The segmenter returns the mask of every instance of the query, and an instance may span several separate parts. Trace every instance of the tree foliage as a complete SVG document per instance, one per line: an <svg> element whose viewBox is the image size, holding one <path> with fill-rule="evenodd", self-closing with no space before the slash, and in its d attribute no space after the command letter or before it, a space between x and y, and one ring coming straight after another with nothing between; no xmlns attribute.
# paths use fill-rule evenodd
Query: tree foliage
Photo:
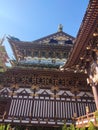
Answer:
<svg viewBox="0 0 98 130"><path fill-rule="evenodd" d="M75 128L74 124L71 124L70 126L70 130L75 130Z"/></svg>
<svg viewBox="0 0 98 130"><path fill-rule="evenodd" d="M5 125L4 124L0 124L0 130L5 130Z"/></svg>
<svg viewBox="0 0 98 130"><path fill-rule="evenodd" d="M62 130L67 130L67 127L65 123L62 128Z"/></svg>
<svg viewBox="0 0 98 130"><path fill-rule="evenodd" d="M80 130L86 130L86 128L85 127L81 127Z"/></svg>
<svg viewBox="0 0 98 130"><path fill-rule="evenodd" d="M80 128L76 128L76 130L80 130Z"/></svg>
<svg viewBox="0 0 98 130"><path fill-rule="evenodd" d="M98 129L94 126L93 122L90 121L89 124L88 130L96 130Z"/></svg>

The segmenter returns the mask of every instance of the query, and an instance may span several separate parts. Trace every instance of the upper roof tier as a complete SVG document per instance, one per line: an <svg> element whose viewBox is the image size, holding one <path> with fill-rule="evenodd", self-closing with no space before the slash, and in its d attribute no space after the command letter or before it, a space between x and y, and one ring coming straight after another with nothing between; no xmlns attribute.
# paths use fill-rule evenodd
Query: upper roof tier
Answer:
<svg viewBox="0 0 98 130"><path fill-rule="evenodd" d="M18 65L23 65L27 66L29 65L35 67L35 66L40 67L49 67L49 66L53 67L60 68L58 67L64 65L67 59L69 53L73 45L75 38L70 35L69 35L62 31L62 26L60 25L58 29L58 32L55 33L39 39L32 41L33 42L22 41L17 38L10 36L9 35L8 40L11 46L15 56L16 60L18 63Z"/></svg>
<svg viewBox="0 0 98 130"><path fill-rule="evenodd" d="M87 66L93 63L96 63L98 67L98 0L90 0L89 3L89 4L86 11L83 19L79 30L74 44L73 48L65 65L64 68L68 70L72 70L76 72L80 72L85 73L87 68L90 68Z"/></svg>

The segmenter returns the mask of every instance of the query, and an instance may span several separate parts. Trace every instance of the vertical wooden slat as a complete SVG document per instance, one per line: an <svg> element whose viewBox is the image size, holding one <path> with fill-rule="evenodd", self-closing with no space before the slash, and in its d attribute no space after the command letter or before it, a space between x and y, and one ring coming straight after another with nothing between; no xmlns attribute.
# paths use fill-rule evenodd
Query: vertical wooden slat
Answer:
<svg viewBox="0 0 98 130"><path fill-rule="evenodd" d="M83 115L85 115L86 114L85 109L84 103L82 103L82 105Z"/></svg>
<svg viewBox="0 0 98 130"><path fill-rule="evenodd" d="M23 106L23 99L18 99L21 100L20 111L20 116L22 116L22 112Z"/></svg>
<svg viewBox="0 0 98 130"><path fill-rule="evenodd" d="M59 100L58 102L58 110L59 116L58 116L60 119L61 115L61 108Z"/></svg>
<svg viewBox="0 0 98 130"><path fill-rule="evenodd" d="M26 117L27 115L27 100L25 100L25 108L24 113Z"/></svg>
<svg viewBox="0 0 98 130"><path fill-rule="evenodd" d="M29 116L28 114L29 118L31 116L31 112L32 104L30 99L28 97L29 102L29 106L28 110L29 110L28 112Z"/></svg>
<svg viewBox="0 0 98 130"><path fill-rule="evenodd" d="M51 101L49 96L49 104L48 102L49 109L48 107L49 113L49 118L50 120L50 116L51 106Z"/></svg>
<svg viewBox="0 0 98 130"><path fill-rule="evenodd" d="M52 114L52 118L56 117L55 116L55 112L54 101L52 99L52 112L51 110Z"/></svg>
<svg viewBox="0 0 98 130"><path fill-rule="evenodd" d="M18 103L18 99L16 99L14 107L14 111L13 116L17 116L17 111Z"/></svg>
<svg viewBox="0 0 98 130"><path fill-rule="evenodd" d="M29 114L29 100L27 98L27 102L26 113L27 113L26 115L28 118Z"/></svg>
<svg viewBox="0 0 98 130"><path fill-rule="evenodd" d="M78 103L74 102L74 106L75 112L77 115L78 116L77 108L77 104Z"/></svg>
<svg viewBox="0 0 98 130"><path fill-rule="evenodd" d="M81 105L79 101L78 103L78 108L79 116L81 116Z"/></svg>
<svg viewBox="0 0 98 130"><path fill-rule="evenodd" d="M11 116L12 113L13 103L14 102L12 98L11 103L9 111L9 114L7 115Z"/></svg>
<svg viewBox="0 0 98 130"><path fill-rule="evenodd" d="M56 103L57 109L56 116L59 117L59 110L58 105L59 107L58 102L57 100Z"/></svg>
<svg viewBox="0 0 98 130"><path fill-rule="evenodd" d="M85 109L86 111L87 102L83 103L85 104Z"/></svg>
<svg viewBox="0 0 98 130"><path fill-rule="evenodd" d="M83 103L84 115L86 114L86 110L85 107L86 109L85 103Z"/></svg>
<svg viewBox="0 0 98 130"><path fill-rule="evenodd" d="M52 101L51 99L50 106L50 117L53 118L54 111L52 105L53 107L52 102Z"/></svg>
<svg viewBox="0 0 98 130"><path fill-rule="evenodd" d="M43 110L42 105L42 100L40 100L40 117L42 117L42 108Z"/></svg>
<svg viewBox="0 0 98 130"><path fill-rule="evenodd" d="M57 102L56 100L55 106L55 110L56 112L55 111L57 118L58 116L58 109Z"/></svg>
<svg viewBox="0 0 98 130"><path fill-rule="evenodd" d="M20 115L21 116L22 116L23 106L23 99L19 99L21 104L20 107L20 111L19 109Z"/></svg>
<svg viewBox="0 0 98 130"><path fill-rule="evenodd" d="M21 105L19 106L21 106L20 111L20 115L23 116L24 108L24 99L21 100L20 98Z"/></svg>
<svg viewBox="0 0 98 130"><path fill-rule="evenodd" d="M40 117L40 99L38 99L38 117Z"/></svg>
<svg viewBox="0 0 98 130"><path fill-rule="evenodd" d="M68 111L68 118L72 118L70 116L70 105L68 101L67 104L68 108L67 106L68 110L67 108Z"/></svg>
<svg viewBox="0 0 98 130"><path fill-rule="evenodd" d="M34 118L35 114L35 104L36 100L35 99L33 103L33 108L32 115Z"/></svg>
<svg viewBox="0 0 98 130"><path fill-rule="evenodd" d="M63 102L61 101L61 107L62 109L61 109L61 118L64 118L64 116L63 116ZM60 99L61 100L61 99Z"/></svg>
<svg viewBox="0 0 98 130"><path fill-rule="evenodd" d="M39 118L38 117L37 112L38 111L37 107L38 109L38 98L36 101L35 113L35 117Z"/></svg>
<svg viewBox="0 0 98 130"><path fill-rule="evenodd" d="M80 106L78 101L77 105L79 117L81 115L80 112Z"/></svg>
<svg viewBox="0 0 98 130"><path fill-rule="evenodd" d="M30 116L31 110L30 112L30 107L32 107L30 103L30 100L28 98L28 117Z"/></svg>
<svg viewBox="0 0 98 130"><path fill-rule="evenodd" d="M61 99L59 102L59 114L60 112L59 118L63 117L61 115L62 110L61 112L62 107L61 104Z"/></svg>
<svg viewBox="0 0 98 130"><path fill-rule="evenodd" d="M92 108L92 111L95 111L96 110L96 106L94 102Z"/></svg>
<svg viewBox="0 0 98 130"><path fill-rule="evenodd" d="M74 105L71 100L70 104L70 108L72 113L71 112L71 117L75 116L74 115Z"/></svg>
<svg viewBox="0 0 98 130"><path fill-rule="evenodd" d="M40 105L40 99L38 99L38 104L37 113L37 117L39 117Z"/></svg>
<svg viewBox="0 0 98 130"><path fill-rule="evenodd" d="M45 117L47 118L48 111L47 106L47 100L45 100L45 110L46 108Z"/></svg>
<svg viewBox="0 0 98 130"><path fill-rule="evenodd" d="M69 113L71 119L72 117L72 111L71 102L67 102L69 103Z"/></svg>
<svg viewBox="0 0 98 130"><path fill-rule="evenodd" d="M47 100L47 117L49 120L49 100Z"/></svg>
<svg viewBox="0 0 98 130"><path fill-rule="evenodd" d="M72 118L74 115L74 104L73 106L72 102L70 102L70 108L72 113L71 114Z"/></svg>
<svg viewBox="0 0 98 130"><path fill-rule="evenodd" d="M33 111L34 107L34 96L31 100L32 102L31 113L31 117L35 116L33 114L34 109Z"/></svg>
<svg viewBox="0 0 98 130"><path fill-rule="evenodd" d="M51 118L51 101L50 99L49 106L49 118Z"/></svg>
<svg viewBox="0 0 98 130"><path fill-rule="evenodd" d="M44 96L44 110L45 110L44 114L44 118L45 118L46 110L46 101Z"/></svg>
<svg viewBox="0 0 98 130"><path fill-rule="evenodd" d="M23 116L26 117L26 112L25 114L26 108L26 101L25 99L23 103L24 107Z"/></svg>
<svg viewBox="0 0 98 130"><path fill-rule="evenodd" d="M64 102L65 112L65 117L67 120L68 116L68 114L67 116L68 112L68 109L67 102Z"/></svg>
<svg viewBox="0 0 98 130"><path fill-rule="evenodd" d="M90 108L92 113L93 109L93 107L92 109L93 105L91 101L91 103Z"/></svg>
<svg viewBox="0 0 98 130"><path fill-rule="evenodd" d="M65 117L65 111L66 111L64 103L66 102L63 101L62 103L63 107L62 108L62 113L64 119Z"/></svg>
<svg viewBox="0 0 98 130"><path fill-rule="evenodd" d="M46 101L44 98L44 102L45 108L44 106L45 110L44 117L46 117L47 113Z"/></svg>
<svg viewBox="0 0 98 130"><path fill-rule="evenodd" d="M13 116L13 112L14 106L15 103L13 99L12 98L12 102L10 103L12 103L11 108L11 116Z"/></svg>
<svg viewBox="0 0 98 130"><path fill-rule="evenodd" d="M43 101L42 104L42 118L44 118L44 111L45 113L44 106L44 100L41 101Z"/></svg>
<svg viewBox="0 0 98 130"><path fill-rule="evenodd" d="M49 107L48 104L48 99L47 102L47 120L49 116L49 112L48 107Z"/></svg>
<svg viewBox="0 0 98 130"><path fill-rule="evenodd" d="M16 105L17 109L16 116L20 116L20 113L19 115L20 111L20 106L21 102L18 98L17 100L17 104Z"/></svg>

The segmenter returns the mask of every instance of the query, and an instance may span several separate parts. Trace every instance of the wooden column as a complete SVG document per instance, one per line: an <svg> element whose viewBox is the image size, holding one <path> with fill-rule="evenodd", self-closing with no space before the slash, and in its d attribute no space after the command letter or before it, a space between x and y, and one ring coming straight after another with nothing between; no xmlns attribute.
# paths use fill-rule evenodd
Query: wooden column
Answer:
<svg viewBox="0 0 98 130"><path fill-rule="evenodd" d="M90 74L88 80L87 78L88 85L89 83L92 88L93 93L94 97L97 110L98 110L98 85L97 80L94 79L95 76Z"/></svg>
<svg viewBox="0 0 98 130"><path fill-rule="evenodd" d="M92 61L94 62L90 65L90 62L87 67L88 69L87 68L87 72L89 76L89 78L87 80L88 83L88 85L89 83L92 88L93 93L94 97L97 110L98 110L98 65L96 61Z"/></svg>
<svg viewBox="0 0 98 130"><path fill-rule="evenodd" d="M94 97L97 110L98 110L98 85L92 85L92 89Z"/></svg>

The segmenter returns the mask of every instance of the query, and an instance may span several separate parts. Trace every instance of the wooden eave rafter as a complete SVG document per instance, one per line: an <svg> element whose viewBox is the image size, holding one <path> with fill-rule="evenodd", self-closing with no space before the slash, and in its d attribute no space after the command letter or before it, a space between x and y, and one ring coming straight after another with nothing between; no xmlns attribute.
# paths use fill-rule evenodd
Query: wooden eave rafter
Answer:
<svg viewBox="0 0 98 130"><path fill-rule="evenodd" d="M93 35L94 31L96 28L98 24L98 0L90 0L90 2L87 9L81 25L79 31L74 45L72 51L71 51L67 62L64 67L65 68L70 68L76 65L77 65L78 61L79 63L80 56L84 51L85 50L88 43L90 39Z"/></svg>

